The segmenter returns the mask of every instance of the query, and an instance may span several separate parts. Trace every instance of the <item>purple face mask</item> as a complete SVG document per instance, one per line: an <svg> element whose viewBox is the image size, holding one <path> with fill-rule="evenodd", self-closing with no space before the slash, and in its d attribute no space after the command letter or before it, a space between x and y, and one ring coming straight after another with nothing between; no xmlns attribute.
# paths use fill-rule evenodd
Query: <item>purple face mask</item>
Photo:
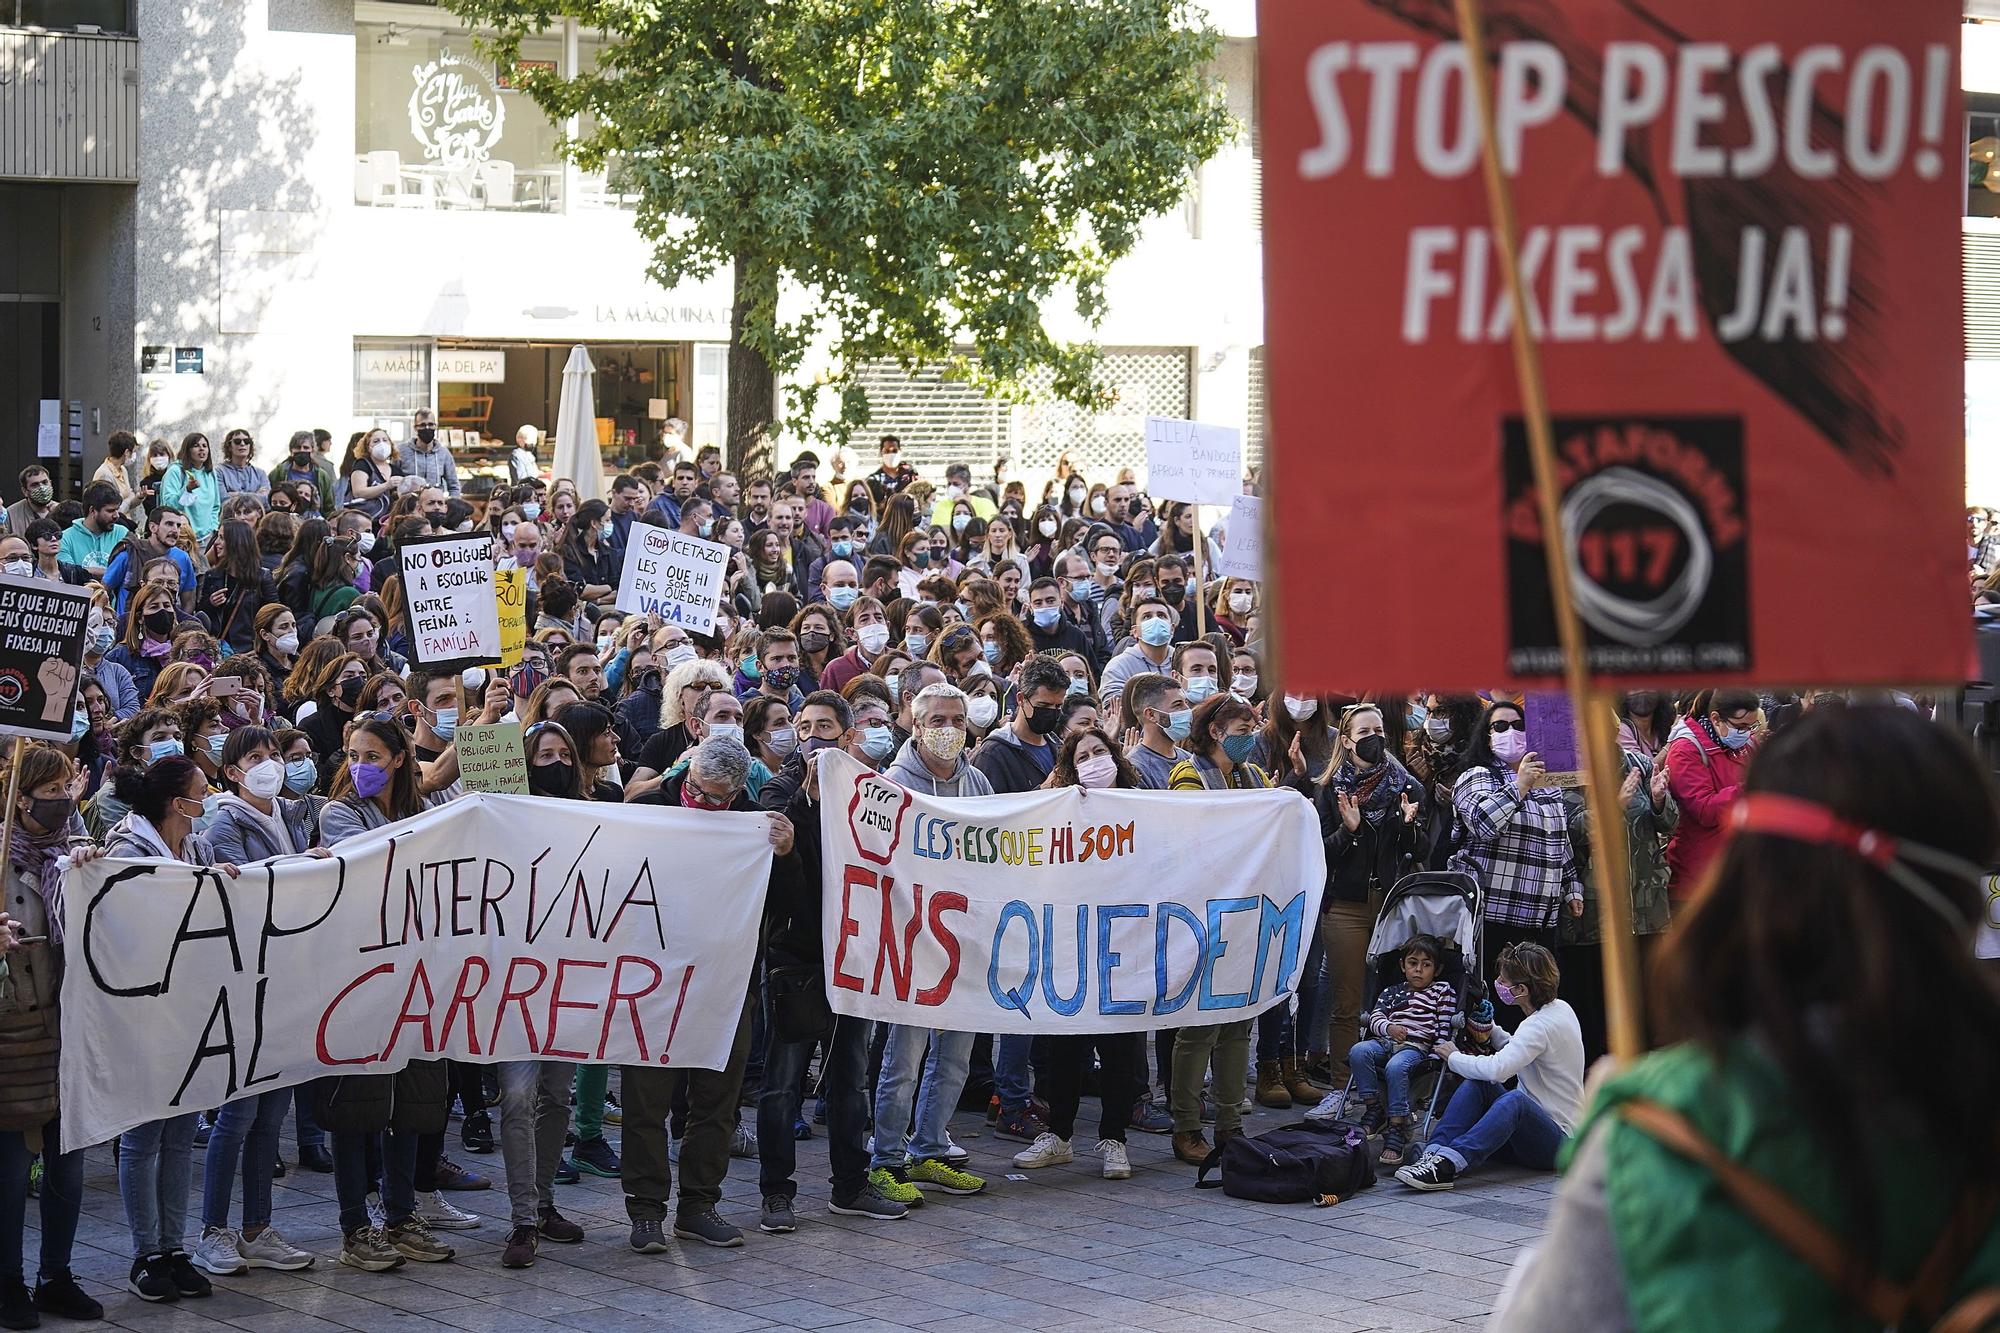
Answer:
<svg viewBox="0 0 2000 1333"><path fill-rule="evenodd" d="M1501 1003L1512 1006L1517 1004L1521 995L1502 978L1496 978L1494 985L1494 993Z"/></svg>
<svg viewBox="0 0 2000 1333"><path fill-rule="evenodd" d="M367 763L351 764L349 771L357 794L364 799L372 799L389 785L389 770L383 766Z"/></svg>

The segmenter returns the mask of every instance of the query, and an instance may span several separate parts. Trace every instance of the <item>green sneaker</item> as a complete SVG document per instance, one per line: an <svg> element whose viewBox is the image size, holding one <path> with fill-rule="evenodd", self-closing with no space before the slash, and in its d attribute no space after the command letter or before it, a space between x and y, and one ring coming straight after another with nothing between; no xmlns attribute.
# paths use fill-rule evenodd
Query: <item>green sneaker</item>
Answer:
<svg viewBox="0 0 2000 1333"><path fill-rule="evenodd" d="M907 1173L908 1179L915 1184L929 1186L954 1195L971 1195L983 1191L986 1183L983 1178L961 1170L940 1159L923 1159L909 1166Z"/></svg>
<svg viewBox="0 0 2000 1333"><path fill-rule="evenodd" d="M908 1173L902 1167L876 1167L869 1173L869 1182L883 1197L907 1207L920 1206L923 1202L923 1195L910 1181Z"/></svg>

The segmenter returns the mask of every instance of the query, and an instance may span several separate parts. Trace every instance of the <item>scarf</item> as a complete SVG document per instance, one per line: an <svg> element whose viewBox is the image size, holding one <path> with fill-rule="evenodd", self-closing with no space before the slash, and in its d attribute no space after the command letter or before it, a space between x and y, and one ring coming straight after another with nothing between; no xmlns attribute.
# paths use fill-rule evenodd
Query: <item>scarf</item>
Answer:
<svg viewBox="0 0 2000 1333"><path fill-rule="evenodd" d="M35 877L35 890L43 903L51 942L60 949L63 937L64 905L61 873L56 864L69 850L69 833L67 829L44 835L31 835L17 823L8 853L8 861L14 872L24 878Z"/></svg>
<svg viewBox="0 0 2000 1333"><path fill-rule="evenodd" d="M141 637L140 656L145 657L166 657L171 651L171 646L169 642L154 638L151 634L146 634Z"/></svg>
<svg viewBox="0 0 2000 1333"><path fill-rule="evenodd" d="M1716 727L1710 717L1703 715L1688 719L1693 725L1701 730L1714 745L1717 750L1727 750Z"/></svg>
<svg viewBox="0 0 2000 1333"><path fill-rule="evenodd" d="M1352 759L1343 760L1336 772L1334 782L1336 788L1349 791L1360 800L1364 819L1371 824L1380 824L1392 808L1397 805L1401 794L1411 781L1407 770L1392 756L1385 756L1383 762L1364 772L1355 766Z"/></svg>

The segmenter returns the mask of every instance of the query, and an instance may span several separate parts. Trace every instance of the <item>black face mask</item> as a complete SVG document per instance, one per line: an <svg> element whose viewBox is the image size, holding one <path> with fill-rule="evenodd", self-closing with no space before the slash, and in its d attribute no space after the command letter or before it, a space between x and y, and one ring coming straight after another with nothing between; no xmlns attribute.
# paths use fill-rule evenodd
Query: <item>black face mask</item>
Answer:
<svg viewBox="0 0 2000 1333"><path fill-rule="evenodd" d="M77 804L72 797L30 799L27 813L37 826L49 833L56 833L66 828Z"/></svg>
<svg viewBox="0 0 2000 1333"><path fill-rule="evenodd" d="M1028 716L1028 728L1037 735L1047 736L1057 730L1062 726L1061 706L1035 706L1030 708Z"/></svg>
<svg viewBox="0 0 2000 1333"><path fill-rule="evenodd" d="M351 678L338 683L336 687L336 698L350 711L358 704L359 698L366 683L365 678Z"/></svg>
<svg viewBox="0 0 2000 1333"><path fill-rule="evenodd" d="M529 785L533 791L546 795L564 795L574 781L574 767L566 762L529 766Z"/></svg>
<svg viewBox="0 0 2000 1333"><path fill-rule="evenodd" d="M1184 600L1185 592L1185 585L1180 583L1161 583L1158 588L1161 598L1170 605L1178 605Z"/></svg>
<svg viewBox="0 0 2000 1333"><path fill-rule="evenodd" d="M1381 735L1371 735L1355 741L1355 752L1360 759L1371 766L1382 762L1386 754L1386 739Z"/></svg>
<svg viewBox="0 0 2000 1333"><path fill-rule="evenodd" d="M163 638L173 630L176 622L175 612L168 610L156 610L145 614L142 622L146 630L155 637Z"/></svg>
<svg viewBox="0 0 2000 1333"><path fill-rule="evenodd" d="M416 427L414 434L417 440L422 443L429 444L435 441L437 433L435 427Z"/></svg>
<svg viewBox="0 0 2000 1333"><path fill-rule="evenodd" d="M304 470L308 468L311 462L311 456L309 452L303 451L297 451L290 454L290 462L295 469Z"/></svg>

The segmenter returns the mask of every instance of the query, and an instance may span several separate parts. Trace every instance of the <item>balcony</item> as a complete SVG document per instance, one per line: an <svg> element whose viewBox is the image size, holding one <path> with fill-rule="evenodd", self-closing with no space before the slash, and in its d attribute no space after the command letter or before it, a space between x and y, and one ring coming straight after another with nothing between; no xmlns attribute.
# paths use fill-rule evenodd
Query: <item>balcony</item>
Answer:
<svg viewBox="0 0 2000 1333"><path fill-rule="evenodd" d="M63 182L136 182L138 177L139 45L135 38L0 27L0 178Z"/></svg>

